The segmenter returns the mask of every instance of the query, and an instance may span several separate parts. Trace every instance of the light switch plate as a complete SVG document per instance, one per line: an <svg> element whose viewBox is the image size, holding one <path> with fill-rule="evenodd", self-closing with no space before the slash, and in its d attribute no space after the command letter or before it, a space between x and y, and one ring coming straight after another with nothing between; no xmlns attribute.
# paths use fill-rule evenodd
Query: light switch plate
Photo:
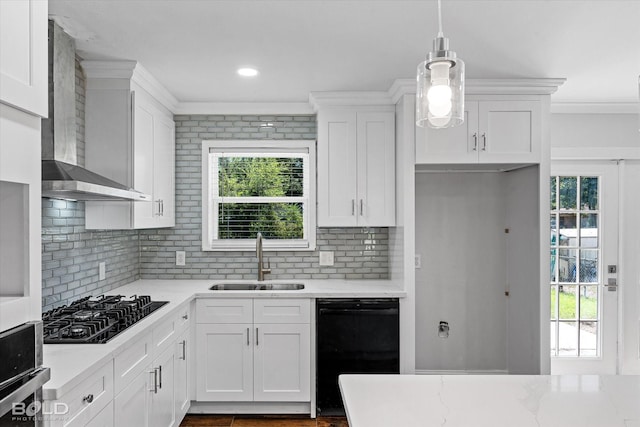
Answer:
<svg viewBox="0 0 640 427"><path fill-rule="evenodd" d="M106 276L106 263L104 262L100 262L99 265L99 280L105 280Z"/></svg>
<svg viewBox="0 0 640 427"><path fill-rule="evenodd" d="M176 265L179 266L185 266L186 259L186 255L185 251L176 251Z"/></svg>
<svg viewBox="0 0 640 427"><path fill-rule="evenodd" d="M322 266L333 266L334 264L334 252L332 251L319 251L319 265Z"/></svg>

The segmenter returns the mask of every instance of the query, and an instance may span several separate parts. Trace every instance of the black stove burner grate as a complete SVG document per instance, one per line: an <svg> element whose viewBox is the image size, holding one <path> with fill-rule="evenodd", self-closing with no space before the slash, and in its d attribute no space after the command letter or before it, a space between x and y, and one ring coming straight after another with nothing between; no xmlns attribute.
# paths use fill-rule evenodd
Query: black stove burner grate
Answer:
<svg viewBox="0 0 640 427"><path fill-rule="evenodd" d="M96 298L92 297L86 297L75 301L68 306L63 306L43 313L43 335L45 344L105 343L127 328L144 318L167 303L166 301L151 301L150 296L133 296L128 299L122 295L108 296L103 295Z"/></svg>

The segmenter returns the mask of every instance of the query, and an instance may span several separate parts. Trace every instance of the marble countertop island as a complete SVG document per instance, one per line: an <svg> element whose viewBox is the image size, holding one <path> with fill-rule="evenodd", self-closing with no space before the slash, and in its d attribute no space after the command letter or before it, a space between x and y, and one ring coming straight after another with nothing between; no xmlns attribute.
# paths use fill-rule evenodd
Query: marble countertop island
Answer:
<svg viewBox="0 0 640 427"><path fill-rule="evenodd" d="M563 375L559 376L535 375L341 375L339 381L350 427L430 427L434 426L459 427L640 427L640 376Z"/></svg>

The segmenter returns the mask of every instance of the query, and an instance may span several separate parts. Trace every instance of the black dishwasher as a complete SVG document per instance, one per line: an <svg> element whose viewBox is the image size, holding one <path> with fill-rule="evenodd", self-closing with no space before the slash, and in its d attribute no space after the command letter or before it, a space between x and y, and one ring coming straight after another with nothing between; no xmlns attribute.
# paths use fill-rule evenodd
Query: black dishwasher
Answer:
<svg viewBox="0 0 640 427"><path fill-rule="evenodd" d="M318 299L316 304L317 316L317 412L322 415L334 415L345 414L338 383L338 375L343 374L399 374L399 302L397 298L377 299L366 299Z"/></svg>

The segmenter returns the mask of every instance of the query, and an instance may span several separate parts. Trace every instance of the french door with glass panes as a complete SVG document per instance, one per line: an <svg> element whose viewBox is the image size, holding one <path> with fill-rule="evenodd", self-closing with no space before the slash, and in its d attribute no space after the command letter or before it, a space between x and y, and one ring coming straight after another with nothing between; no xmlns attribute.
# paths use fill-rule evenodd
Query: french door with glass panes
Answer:
<svg viewBox="0 0 640 427"><path fill-rule="evenodd" d="M553 162L551 169L550 234L551 374L575 373L614 374L617 369L617 338L618 296L617 287L609 285L610 278L616 280L616 273L610 271L608 267L617 265L618 234L618 168L614 162Z"/></svg>

